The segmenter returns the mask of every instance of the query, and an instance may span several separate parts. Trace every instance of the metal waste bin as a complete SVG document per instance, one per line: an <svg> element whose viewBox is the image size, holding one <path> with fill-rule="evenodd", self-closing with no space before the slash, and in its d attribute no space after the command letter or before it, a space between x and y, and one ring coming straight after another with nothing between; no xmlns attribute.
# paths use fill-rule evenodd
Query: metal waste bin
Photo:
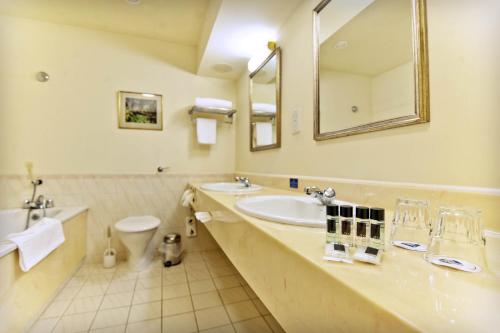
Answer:
<svg viewBox="0 0 500 333"><path fill-rule="evenodd" d="M180 234L176 233L168 233L164 238L162 246L163 258L163 262L165 267L175 266L181 262L182 251L181 238Z"/></svg>

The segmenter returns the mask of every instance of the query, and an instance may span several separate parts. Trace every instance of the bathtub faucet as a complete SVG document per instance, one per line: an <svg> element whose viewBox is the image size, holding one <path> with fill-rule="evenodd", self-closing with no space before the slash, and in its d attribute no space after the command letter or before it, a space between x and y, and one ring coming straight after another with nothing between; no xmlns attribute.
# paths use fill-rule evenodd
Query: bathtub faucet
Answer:
<svg viewBox="0 0 500 333"><path fill-rule="evenodd" d="M24 201L23 206L24 209L43 209L50 208L54 207L54 201L51 199L45 199L44 195L39 195L36 200L29 200L29 199Z"/></svg>
<svg viewBox="0 0 500 333"><path fill-rule="evenodd" d="M35 200L37 189L37 187L43 184L43 183L42 179L35 179L30 182L33 186L33 190L31 199L28 199L24 201L23 206L24 209L41 209L50 208L54 207L54 203L53 200L49 199L45 199L44 195L39 195Z"/></svg>

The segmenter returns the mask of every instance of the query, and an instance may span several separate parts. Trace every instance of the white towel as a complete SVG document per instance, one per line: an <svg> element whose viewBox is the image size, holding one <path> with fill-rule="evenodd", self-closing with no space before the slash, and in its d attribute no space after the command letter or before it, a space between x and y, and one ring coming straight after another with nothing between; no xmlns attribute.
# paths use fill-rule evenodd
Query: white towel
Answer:
<svg viewBox="0 0 500 333"><path fill-rule="evenodd" d="M261 103L252 103L252 112L257 113L276 113L276 106L275 104Z"/></svg>
<svg viewBox="0 0 500 333"><path fill-rule="evenodd" d="M203 144L216 144L216 132L217 128L216 127L217 123L216 119L200 118L196 118L197 136L198 143Z"/></svg>
<svg viewBox="0 0 500 333"><path fill-rule="evenodd" d="M62 244L65 240L62 224L60 220L49 218L43 218L42 220L23 232L10 234L5 238L8 240L16 244L19 252L19 266L25 273L47 256L54 250Z"/></svg>
<svg viewBox="0 0 500 333"><path fill-rule="evenodd" d="M256 127L255 125L256 133L256 142L257 146L260 146L269 145L273 144L273 132L272 123L258 122L256 122Z"/></svg>
<svg viewBox="0 0 500 333"><path fill-rule="evenodd" d="M195 99L195 105L201 107L215 108L219 108L232 109L232 102L227 100L211 98L207 98L197 97Z"/></svg>

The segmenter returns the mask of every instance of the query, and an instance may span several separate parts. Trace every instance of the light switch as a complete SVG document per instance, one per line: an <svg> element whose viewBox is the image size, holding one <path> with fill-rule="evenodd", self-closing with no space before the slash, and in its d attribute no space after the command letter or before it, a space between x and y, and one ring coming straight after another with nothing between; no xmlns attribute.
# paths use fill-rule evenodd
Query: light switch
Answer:
<svg viewBox="0 0 500 333"><path fill-rule="evenodd" d="M298 109L296 108L294 108L292 112L292 134L295 134L293 135L300 133L300 119L299 115L300 113Z"/></svg>

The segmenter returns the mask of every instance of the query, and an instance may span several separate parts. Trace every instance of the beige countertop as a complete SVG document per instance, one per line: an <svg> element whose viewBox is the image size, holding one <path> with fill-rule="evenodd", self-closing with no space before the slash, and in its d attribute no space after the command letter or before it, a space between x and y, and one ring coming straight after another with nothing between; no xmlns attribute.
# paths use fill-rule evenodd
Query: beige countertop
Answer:
<svg viewBox="0 0 500 333"><path fill-rule="evenodd" d="M233 215L257 228L286 247L295 254L338 281L372 303L407 323L411 327L419 331L450 332L479 332L496 331L500 325L500 316L498 312L500 305L500 275L490 270L485 270L479 273L466 273L432 265L424 260L421 253L408 251L387 245L382 264L378 266L356 262L352 264L329 262L323 260L325 237L325 229L287 225L258 219L239 212L234 206L236 201L243 197L262 195L298 195L294 192L268 188L252 194L236 195L200 190L197 184L191 184L195 189L223 207ZM500 247L498 241L488 242L488 256L491 262L499 263ZM391 212L386 213L387 232L389 232L389 222L392 216Z"/></svg>

